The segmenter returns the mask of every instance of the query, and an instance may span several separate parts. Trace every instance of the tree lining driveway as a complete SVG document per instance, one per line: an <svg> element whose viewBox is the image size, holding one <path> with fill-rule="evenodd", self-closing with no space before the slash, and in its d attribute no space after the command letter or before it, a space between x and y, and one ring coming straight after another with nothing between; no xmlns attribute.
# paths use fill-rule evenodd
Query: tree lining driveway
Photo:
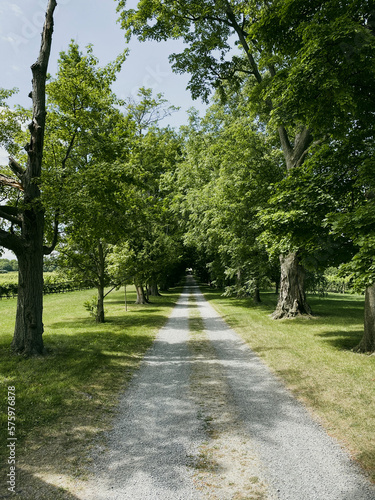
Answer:
<svg viewBox="0 0 375 500"><path fill-rule="evenodd" d="M267 492L259 493L258 498L289 500L375 500L375 488L362 474L346 453L310 416L303 406L293 398L280 382L206 301L190 276L188 283L166 325L159 333L130 386L121 399L118 416L108 437L106 449L96 451L91 477L84 489L76 494L83 500L140 499L179 500L210 498L246 498L232 495L233 490L215 484L215 473L211 474L211 487L200 488L198 463L201 450L209 438L202 420L196 398L192 397L191 376L196 357L188 346L189 334L189 295L193 293L204 323L205 331L215 354L215 362L219 363L231 393L231 403L239 418L242 431L250 441L262 468L262 478L268 487ZM243 477L254 473L244 466ZM199 362L213 363L211 358Z"/></svg>

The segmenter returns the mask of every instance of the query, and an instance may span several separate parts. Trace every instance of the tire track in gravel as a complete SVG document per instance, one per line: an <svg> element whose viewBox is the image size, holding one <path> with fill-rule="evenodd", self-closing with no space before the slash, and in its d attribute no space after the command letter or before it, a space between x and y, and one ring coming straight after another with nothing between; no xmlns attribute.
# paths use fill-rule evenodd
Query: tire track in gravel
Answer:
<svg viewBox="0 0 375 500"><path fill-rule="evenodd" d="M81 500L144 500L148 499L161 500L199 500L201 496L194 486L192 479L191 457L197 456L197 449L204 439L204 434L200 422L197 417L197 409L190 395L189 383L192 357L187 345L188 335L188 292L185 288L166 325L160 331L151 349L147 352L138 372L134 377L120 402L119 413L112 430L108 435L106 449L98 449L91 472L91 478L78 495Z"/></svg>
<svg viewBox="0 0 375 500"><path fill-rule="evenodd" d="M375 488L349 456L334 439L330 438L318 423L314 421L305 408L291 394L280 381L236 333L229 327L215 310L204 298L197 286L192 288L204 322L205 331L220 362L240 419L264 468L264 478L280 500L375 500Z"/></svg>
<svg viewBox="0 0 375 500"><path fill-rule="evenodd" d="M336 442L327 435L234 331L230 329L203 296L190 276L185 288L165 327L161 329L151 349L147 352L139 370L121 399L118 414L112 430L107 437L106 448L97 448L90 480L74 492L79 500L198 500L202 499L243 500L248 499L277 500L375 500L375 490ZM194 295L204 326L204 333L200 324L189 340L189 293Z"/></svg>
<svg viewBox="0 0 375 500"><path fill-rule="evenodd" d="M205 498L212 500L244 499L263 500L271 500L277 497L272 495L264 480L261 464L235 408L228 384L225 377L224 371L204 330L203 318L195 308L197 303L193 301L190 313L190 335L189 346L194 356L194 360L191 376L191 389L193 397L200 409L199 417L203 422L207 440L200 446L198 458L194 463L196 471L194 478L195 485Z"/></svg>

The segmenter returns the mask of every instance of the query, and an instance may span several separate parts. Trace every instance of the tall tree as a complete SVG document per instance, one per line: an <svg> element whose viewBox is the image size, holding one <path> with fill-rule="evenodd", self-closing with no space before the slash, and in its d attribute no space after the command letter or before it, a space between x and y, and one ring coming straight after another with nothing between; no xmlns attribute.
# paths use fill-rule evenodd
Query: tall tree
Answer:
<svg viewBox="0 0 375 500"><path fill-rule="evenodd" d="M236 94L224 106L217 102L211 106L202 120L192 114L190 126L184 127L186 148L184 161L177 167L176 176L177 194L175 199L185 220L185 244L196 246L198 250L206 256L212 280L220 284L225 280L228 293L245 294L251 293L255 300L259 301L259 287L271 271L265 247L257 240L263 229L256 214L266 205L269 194L269 184L282 176L282 163L279 150L267 141L266 136L244 116L243 107L247 105L244 96Z"/></svg>
<svg viewBox="0 0 375 500"><path fill-rule="evenodd" d="M375 199L373 130L359 128L353 130L352 134L340 142L340 148L336 150L336 156L341 157L341 162L351 174L352 191L346 190L346 203L342 203L326 217L326 225L337 238L345 236L354 246L353 258L342 266L340 272L350 276L352 284L362 292L365 288L364 334L359 345L354 348L359 352L375 352L375 221Z"/></svg>
<svg viewBox="0 0 375 500"><path fill-rule="evenodd" d="M189 85L193 97L202 96L206 101L213 87L225 95L225 81L238 88L244 80L248 79L247 87L252 105L249 111L268 123L277 133L284 156L287 174L302 165L316 140L322 140L327 131L337 126L337 120L350 109L357 71L347 56L346 47L358 42L355 48L363 65L370 22L368 3L363 0L347 3L336 0L307 2L296 0L281 1L229 0L176 2L172 0L161 1L147 0L139 2L137 9L126 10L126 0L118 0L122 23L128 38L134 34L141 40L153 39L160 40L181 38L188 46L182 53L170 55L174 70L181 73L188 72L192 75ZM303 290L303 272L298 251L287 251L281 258L282 274L284 278L281 283L277 317L310 311ZM332 96L337 99L327 127L320 129L326 110L332 107ZM234 37L243 54L234 53L231 43ZM341 78L349 70L350 78L346 87ZM365 88L372 80L366 77L360 88Z"/></svg>
<svg viewBox="0 0 375 500"><path fill-rule="evenodd" d="M169 1L163 2L140 2L137 9L124 10L127 1L119 0L123 26L128 38L134 33L140 40L153 39L181 38L188 46L181 54L172 54L173 67L176 72L190 72L192 77L188 86L194 98L201 96L207 100L212 88L217 88L224 96L225 92L224 82L229 82L233 86L238 88L245 78L249 78L253 103L257 103L255 112L268 121L279 104L281 96L268 90L278 73L290 69L291 63L283 58L260 28L266 22L268 13L268 2L218 0L214 2L196 0L186 3ZM276 125L288 172L301 164L312 141L312 131L303 123L286 123L278 120ZM285 281L281 290L280 300L285 302L284 309L288 309L288 303L297 304L297 313L311 312L303 295L292 295L300 286L294 286ZM298 266L298 253L292 253L288 259L282 259L282 266L294 269ZM235 36L243 54L233 53L231 42L231 35ZM298 280L299 274L291 274L287 269L285 275Z"/></svg>
<svg viewBox="0 0 375 500"><path fill-rule="evenodd" d="M138 230L126 242L132 254L131 267L137 292L137 303L147 303L146 284L151 294L158 294L158 280L165 281L162 276L168 266L173 264L173 250L175 250L175 259L179 258L178 245L173 236L173 225L170 212L165 201L166 195L161 186L162 177L174 170L176 162L180 154L180 142L175 132L168 127L164 128L158 123L177 109L166 101L160 93L153 97L151 89L141 88L138 93L138 101L131 100L127 103L126 112L130 122L134 127L135 134L131 143L131 152L129 158L129 163L134 171L137 181L141 216L137 218Z"/></svg>
<svg viewBox="0 0 375 500"><path fill-rule="evenodd" d="M49 133L46 150L50 166L43 177L44 199L54 217L63 223L63 233L60 247L61 261L75 277L97 288L98 294L96 317L97 322L104 322L104 288L110 281L107 271L107 257L111 247L123 233L127 198L123 188L131 176L118 161L124 161L128 152L127 138L129 134L126 120L116 107L118 101L111 87L126 56L126 52L104 67L100 67L90 44L83 53L76 42L72 41L67 51L60 52L58 72L55 78L47 86L48 101L50 112L47 127ZM111 223L116 215L117 225Z"/></svg>
<svg viewBox="0 0 375 500"><path fill-rule="evenodd" d="M41 45L38 60L31 66L32 72L32 91L31 95L33 103L32 121L29 126L31 137L26 147L27 155L27 164L25 169L11 158L8 166L16 177L15 179L0 177L0 185L10 186L18 191L18 203L10 204L0 207L0 215L7 224L9 229L0 229L0 244L16 254L19 264L19 288L17 304L16 322L12 347L16 353L28 355L42 354L44 349L42 336L43 332L42 312L43 308L43 255L47 254L52 251L51 247L46 246L44 240L44 208L41 202L39 185L41 180L46 114L45 89L47 72L52 40L54 11L57 4L55 0L49 0L42 35Z"/></svg>

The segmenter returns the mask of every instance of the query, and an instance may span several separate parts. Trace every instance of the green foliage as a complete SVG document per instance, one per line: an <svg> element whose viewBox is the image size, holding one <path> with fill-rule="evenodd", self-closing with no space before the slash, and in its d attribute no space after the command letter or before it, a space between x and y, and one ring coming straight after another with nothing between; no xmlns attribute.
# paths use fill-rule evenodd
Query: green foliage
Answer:
<svg viewBox="0 0 375 500"><path fill-rule="evenodd" d="M326 284L325 288L327 292L341 293L352 292L353 290L351 283L350 277L346 276L342 276L339 268L330 267L325 270L324 277Z"/></svg>
<svg viewBox="0 0 375 500"><path fill-rule="evenodd" d="M312 164L306 163L302 168L293 170L288 176L273 187L274 193L270 198L267 206L260 214L260 219L263 225L264 229L261 239L267 247L267 251L274 256L292 251L299 251L305 265L312 270L321 269L328 265L339 264L345 257L345 252L350 252L349 243L345 238L336 240L331 236L328 228L324 228L323 224L326 214L336 209L339 203L331 189L331 172L326 176L316 168L316 156Z"/></svg>
<svg viewBox="0 0 375 500"><path fill-rule="evenodd" d="M257 223L264 226L263 236L257 243L266 247L269 255L298 250L311 270L346 261L360 248L348 269L360 286L373 281L372 205L359 200L364 178L357 174L361 164L374 156L369 147L360 145L359 136L366 142L373 142L374 88L374 54L375 44L373 7L365 1L342 2L338 0L304 2L300 0L261 2L252 1L184 2L143 0L135 9L126 9L127 0L118 0L118 8L127 37L135 36L142 40L182 39L187 47L179 54L172 54L170 58L176 72L188 72L191 76L189 87L193 96L207 100L212 90L218 89L221 97L230 101L234 90L244 89L248 105L241 107L246 128L250 122L246 118L257 117L259 125L267 123L269 138L278 131L288 169L298 167L297 171L275 186L272 197ZM180 169L180 202L182 217L188 217L192 227L204 227L200 243L197 231L190 227L187 238L206 250L214 267L219 269L222 256L231 252L225 232L216 230L214 225L226 227L227 221L220 220L209 207L214 204L222 215L231 207L222 205L226 195L212 189L221 171L211 160L209 139L199 154L188 152L191 171ZM191 151L203 142L196 118L192 118L189 145ZM221 145L224 158L227 151L237 147L232 143L229 147ZM211 116L212 135L218 123L215 117ZM231 35L242 52L233 51ZM183 188L189 190L189 202L184 199ZM308 141L301 142L302 133L307 132ZM355 209L349 207L349 198L354 199ZM235 178L227 183L237 187ZM298 171L306 160L309 166ZM195 206L194 212L189 215L189 206ZM239 268L232 264L229 269Z"/></svg>
<svg viewBox="0 0 375 500"><path fill-rule="evenodd" d="M124 137L117 130L122 118L115 107L118 101L110 88L125 58L125 53L119 56L116 61L101 68L91 46L86 47L86 54L82 53L76 43L72 41L67 52L60 52L58 75L47 84L48 110L45 155L46 168L43 179L44 204L52 208L52 212L58 211L61 217L70 217L74 206L74 192L82 180L78 177L82 171L86 172L95 163L112 160L114 155L118 154L119 144ZM104 174L95 172L99 177Z"/></svg>
<svg viewBox="0 0 375 500"><path fill-rule="evenodd" d="M209 86L216 87L221 81L217 77L217 73L230 73L234 64L224 60L225 56L230 50L229 38L231 29L225 22L216 21L215 17L221 19L224 9L224 2L194 1L180 3L172 1L163 2L150 0L139 2L137 10L133 9L125 10L126 1L120 0L117 7L121 13L122 26L128 39L134 34L141 40L163 40L180 38L189 46L182 54L172 54L173 67L176 72L191 72L193 76L189 84L193 97L201 95L207 100L210 91ZM212 53L219 53L218 58Z"/></svg>
<svg viewBox="0 0 375 500"><path fill-rule="evenodd" d="M97 297L95 294L91 299L84 302L84 304L83 304L85 308L89 313L91 317L95 318L97 314Z"/></svg>
<svg viewBox="0 0 375 500"><path fill-rule="evenodd" d="M122 25L127 37L136 36L141 40L182 39L187 46L182 53L169 56L175 71L180 73L187 72L191 74L189 86L194 98L201 96L206 100L212 90L220 89L222 95L226 95L226 83L236 90L250 74L252 103L259 113L265 112L264 103L275 125L307 125L313 129L316 136L322 127L326 130L338 129L347 118L348 112L368 116L373 107L372 97L374 82L374 68L373 63L374 43L371 6L363 0L347 3L336 0L305 2L298 0L278 1L196 1L182 2L146 0L139 2L136 9L126 9L127 0L118 0L118 9L121 15ZM242 53L233 49L233 36Z"/></svg>
<svg viewBox="0 0 375 500"><path fill-rule="evenodd" d="M246 100L244 96L233 95L233 99L224 107L217 102L209 110L204 118L200 120L192 113L191 125L183 130L185 137L185 159L178 167L176 174L178 192L173 201L183 217L183 226L185 230L185 244L189 247L196 247L199 252L205 255L206 263L209 267L210 280L219 286L228 285L228 293L234 290L239 294L250 293L259 286L264 278L271 275L271 267L263 245L259 244L257 239L262 230L257 214L266 205L269 194L269 184L281 177L280 156L267 139L245 115Z"/></svg>
<svg viewBox="0 0 375 500"><path fill-rule="evenodd" d="M10 260L8 259L1 258L0 261L0 271L8 271L6 272L17 271L18 269L18 261L15 259Z"/></svg>
<svg viewBox="0 0 375 500"><path fill-rule="evenodd" d="M169 128L160 128L158 122L176 109L169 105L160 93L153 98L151 90L142 88L139 92L139 102L129 101L126 107L128 122L134 133L130 140L130 150L126 165L133 171L134 192L129 219L130 228L119 237L115 251L111 258L111 270L121 284L134 280L139 284L152 283L165 283L167 276L172 268L181 261L181 236L178 232L174 214L170 211L169 202L171 190L164 179L172 173L181 154L181 142L176 133Z"/></svg>
<svg viewBox="0 0 375 500"><path fill-rule="evenodd" d="M0 88L0 146L4 148L8 153L14 155L18 149L15 143L15 138L20 131L24 118L23 114L19 108L11 110L6 102L8 98L18 92L16 88L9 90Z"/></svg>
<svg viewBox="0 0 375 500"><path fill-rule="evenodd" d="M48 294L63 293L84 289L88 287L87 282L78 280L68 279L66 273L62 275L54 273L44 273L43 293L46 295ZM18 273L13 273L5 276L5 279L2 279L0 283L0 298L14 298L18 293Z"/></svg>
<svg viewBox="0 0 375 500"><path fill-rule="evenodd" d="M372 285L375 281L375 204L373 199L365 200L352 211L338 214L333 214L327 219L331 222L333 234L341 234L342 232L352 238L352 240L357 249L357 251L351 261L342 266L341 271L341 276L349 276L357 290L361 290L365 287Z"/></svg>
<svg viewBox="0 0 375 500"><path fill-rule="evenodd" d="M14 298L18 293L18 284L13 282L10 282L6 283L2 282L0 285L0 299L3 298L10 298L10 297Z"/></svg>
<svg viewBox="0 0 375 500"><path fill-rule="evenodd" d="M374 111L374 103L370 96L374 91L374 68L373 59L375 40L370 21L373 10L367 1L342 2L335 0L326 1L302 2L298 0L291 0L286 2L271 2L266 12L267 18L254 26L256 36L267 41L268 45L282 56L283 69L276 73L273 82L265 95L282 104L272 111L277 122L281 120L285 123L307 123L314 131L315 136L325 133L346 134L348 120L353 116L366 122Z"/></svg>
<svg viewBox="0 0 375 500"><path fill-rule="evenodd" d="M137 94L137 100L132 98L128 99L126 106L127 116L133 124L138 135L145 133L153 126L157 126L160 121L169 116L180 108L178 108L169 104L167 100L164 98L162 93L158 93L155 97L152 94L152 89L141 87Z"/></svg>

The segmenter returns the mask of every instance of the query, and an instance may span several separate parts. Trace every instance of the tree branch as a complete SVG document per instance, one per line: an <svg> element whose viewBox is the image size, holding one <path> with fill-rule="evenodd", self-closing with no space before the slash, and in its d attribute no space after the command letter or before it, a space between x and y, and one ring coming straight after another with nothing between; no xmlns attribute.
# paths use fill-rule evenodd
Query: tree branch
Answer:
<svg viewBox="0 0 375 500"><path fill-rule="evenodd" d="M284 152L285 157L287 166L287 170L290 170L292 167L291 162L291 158L293 153L293 149L289 140L289 138L286 130L284 126L279 126L278 128L278 132L283 152Z"/></svg>
<svg viewBox="0 0 375 500"><path fill-rule="evenodd" d="M17 177L22 181L22 179L25 173L25 171L16 161L13 157L9 157L9 166L10 168Z"/></svg>
<svg viewBox="0 0 375 500"><path fill-rule="evenodd" d="M43 254L45 255L49 255L52 253L56 246L58 241L59 231L59 216L60 214L58 210L55 215L54 224L54 233L51 245L49 246L43 246Z"/></svg>
<svg viewBox="0 0 375 500"><path fill-rule="evenodd" d="M293 150L293 158L296 167L302 164L305 157L308 149L312 142L312 135L310 129L304 127L299 134L296 135L295 142Z"/></svg>
<svg viewBox="0 0 375 500"><path fill-rule="evenodd" d="M72 150L74 146L75 139L78 131L78 129L76 129L73 134L72 136L68 147L64 158L62 161L62 168L64 172L66 164L66 163L70 156Z"/></svg>
<svg viewBox="0 0 375 500"><path fill-rule="evenodd" d="M226 11L227 16L230 21L233 28L236 32L239 38L240 43L241 43L246 54L248 60L252 69L253 74L255 77L258 83L262 83L263 79L259 71L259 69L252 54L249 46L246 39L246 35L242 28L239 26L232 8L228 1L227 6L227 13Z"/></svg>
<svg viewBox="0 0 375 500"><path fill-rule="evenodd" d="M302 164L306 156L312 148L321 144L326 140L327 140L327 137L326 136L321 139L315 141L308 145L308 146L305 150L301 155L296 165L297 166L303 165Z"/></svg>
<svg viewBox="0 0 375 500"><path fill-rule="evenodd" d="M107 297L107 295L108 295L114 290L117 288L118 288L119 285L114 285L104 296L103 298Z"/></svg>
<svg viewBox="0 0 375 500"><path fill-rule="evenodd" d="M24 188L21 183L10 177L3 174L0 174L0 185L12 187L21 190L19 191L24 191Z"/></svg>
<svg viewBox="0 0 375 500"><path fill-rule="evenodd" d="M0 206L0 217L12 223L17 225L21 225L22 223L22 219L17 216L21 213L19 211L16 207L4 206Z"/></svg>
<svg viewBox="0 0 375 500"><path fill-rule="evenodd" d="M37 60L31 67L33 77L32 84L33 116L32 121L29 126L29 129L31 134L30 143L25 146L28 156L28 163L25 175L25 187L31 185L33 178L39 178L41 174L41 170L43 151L45 124L46 115L45 96L46 77L51 48L53 28L53 14L57 5L56 0L49 0L46 12L45 22L43 28L41 45L39 55ZM39 195L38 191L31 196L36 197Z"/></svg>
<svg viewBox="0 0 375 500"><path fill-rule="evenodd" d="M18 236L2 229L0 229L0 246L2 246L12 251L17 255L18 252L22 249L23 245L22 243L22 239Z"/></svg>

